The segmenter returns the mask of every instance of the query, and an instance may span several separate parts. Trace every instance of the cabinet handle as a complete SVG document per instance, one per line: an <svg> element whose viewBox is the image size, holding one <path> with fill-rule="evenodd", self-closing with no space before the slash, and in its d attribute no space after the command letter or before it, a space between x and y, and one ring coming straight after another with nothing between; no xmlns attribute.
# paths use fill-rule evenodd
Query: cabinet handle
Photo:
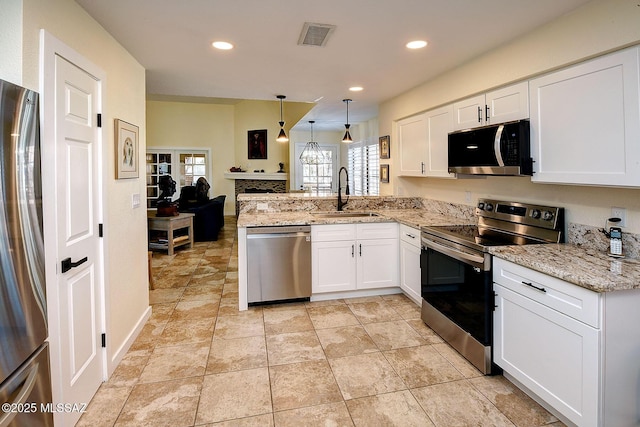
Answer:
<svg viewBox="0 0 640 427"><path fill-rule="evenodd" d="M485 120L488 124L489 121L490 115L490 109L488 105L485 105Z"/></svg>
<svg viewBox="0 0 640 427"><path fill-rule="evenodd" d="M362 254L362 246L363 245L359 244L359 255L361 258Z"/></svg>
<svg viewBox="0 0 640 427"><path fill-rule="evenodd" d="M355 255L355 246L356 245L352 244L352 259Z"/></svg>
<svg viewBox="0 0 640 427"><path fill-rule="evenodd" d="M425 163L423 162L421 162L421 174L424 174L425 172Z"/></svg>
<svg viewBox="0 0 640 427"><path fill-rule="evenodd" d="M406 236L410 238L414 239L417 237L411 234L405 233Z"/></svg>
<svg viewBox="0 0 640 427"><path fill-rule="evenodd" d="M546 293L546 289L542 287L538 287L529 282L526 282L522 281L521 283L527 286L542 292Z"/></svg>
<svg viewBox="0 0 640 427"><path fill-rule="evenodd" d="M481 123L482 121L482 111L481 107L478 107L478 123Z"/></svg>

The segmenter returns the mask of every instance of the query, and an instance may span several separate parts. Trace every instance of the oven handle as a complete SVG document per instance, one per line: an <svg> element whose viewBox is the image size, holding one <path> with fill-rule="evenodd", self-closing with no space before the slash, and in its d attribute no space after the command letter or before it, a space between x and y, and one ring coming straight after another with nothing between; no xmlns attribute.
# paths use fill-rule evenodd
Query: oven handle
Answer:
<svg viewBox="0 0 640 427"><path fill-rule="evenodd" d="M426 239L422 239L422 244L426 247L442 253L455 259L470 265L481 268L484 271L489 271L483 267L485 261L484 256L479 256L455 250L448 247L444 245Z"/></svg>

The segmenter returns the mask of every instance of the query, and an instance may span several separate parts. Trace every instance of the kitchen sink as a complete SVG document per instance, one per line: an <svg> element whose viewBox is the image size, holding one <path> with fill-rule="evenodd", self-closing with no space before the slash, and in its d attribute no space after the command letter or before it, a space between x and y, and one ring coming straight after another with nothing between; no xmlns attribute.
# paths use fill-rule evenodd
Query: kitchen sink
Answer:
<svg viewBox="0 0 640 427"><path fill-rule="evenodd" d="M351 212L347 211L341 211L339 212L312 212L311 215L321 218L356 218L371 217L375 217L379 216L376 212L366 212L358 211L360 212L355 211Z"/></svg>

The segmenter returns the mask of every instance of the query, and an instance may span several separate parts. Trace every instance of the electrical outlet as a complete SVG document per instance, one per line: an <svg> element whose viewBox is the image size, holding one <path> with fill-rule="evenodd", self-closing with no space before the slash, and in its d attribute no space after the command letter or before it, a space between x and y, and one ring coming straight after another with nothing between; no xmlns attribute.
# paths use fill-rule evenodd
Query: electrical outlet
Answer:
<svg viewBox="0 0 640 427"><path fill-rule="evenodd" d="M472 193L469 191L465 191L465 200L467 203L471 202L472 198Z"/></svg>
<svg viewBox="0 0 640 427"><path fill-rule="evenodd" d="M626 225L626 208L620 207L612 207L611 210L611 217L620 218L620 222L616 225L620 227L625 227Z"/></svg>

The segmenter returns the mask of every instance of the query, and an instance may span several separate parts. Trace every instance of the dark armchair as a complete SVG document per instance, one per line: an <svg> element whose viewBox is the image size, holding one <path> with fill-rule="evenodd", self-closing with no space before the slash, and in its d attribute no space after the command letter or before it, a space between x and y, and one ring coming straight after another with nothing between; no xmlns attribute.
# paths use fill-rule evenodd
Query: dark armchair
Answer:
<svg viewBox="0 0 640 427"><path fill-rule="evenodd" d="M212 199L210 199L195 186L186 186L181 189L179 201L179 212L190 213L195 214L194 219L194 241L212 241L217 240L220 229L224 226L224 206L226 195L220 195Z"/></svg>

